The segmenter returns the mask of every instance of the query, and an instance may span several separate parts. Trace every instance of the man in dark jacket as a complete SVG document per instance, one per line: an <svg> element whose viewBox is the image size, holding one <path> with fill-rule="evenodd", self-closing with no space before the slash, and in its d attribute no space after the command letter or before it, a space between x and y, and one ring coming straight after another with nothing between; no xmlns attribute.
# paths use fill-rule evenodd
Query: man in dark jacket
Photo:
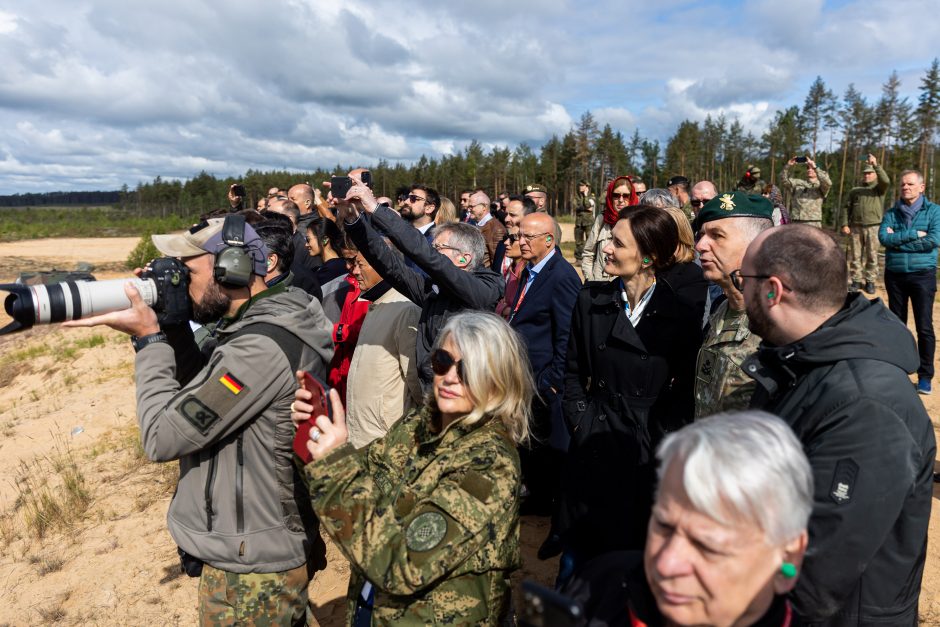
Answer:
<svg viewBox="0 0 940 627"><path fill-rule="evenodd" d="M430 362L430 352L438 333L450 316L464 309L492 311L503 294L505 283L500 275L482 266L485 250L484 238L476 227L461 222L437 226L433 244L427 242L423 234L407 223L387 204L378 205L370 189L354 178L354 184L347 193L346 200L339 203L340 218L345 220L345 231L375 270L396 290L422 308L416 346L419 378L426 391L434 380ZM402 259L390 250L376 229L380 229L401 252L424 272L426 277L408 267ZM361 210L369 214L369 220L360 215Z"/></svg>
<svg viewBox="0 0 940 627"><path fill-rule="evenodd" d="M773 412L788 422L801 440L813 469L815 490L813 511L809 525L809 548L792 598L800 620L815 625L916 625L919 593L926 554L936 447L932 424L907 375L917 369L918 357L911 333L877 300L869 302L860 293L845 294L846 273L843 254L828 234L807 225L788 225L763 232L748 248L737 280L742 284L751 330L763 338L758 352L744 362L744 369L758 384L751 406Z"/></svg>

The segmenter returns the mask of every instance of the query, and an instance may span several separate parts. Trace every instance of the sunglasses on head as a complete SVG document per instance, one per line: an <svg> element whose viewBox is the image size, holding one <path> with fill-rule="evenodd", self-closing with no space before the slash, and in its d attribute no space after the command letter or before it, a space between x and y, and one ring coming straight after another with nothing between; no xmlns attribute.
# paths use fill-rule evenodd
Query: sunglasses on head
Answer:
<svg viewBox="0 0 940 627"><path fill-rule="evenodd" d="M450 370L452 366L456 366L456 371L458 379L462 382L464 380L463 373L462 360L455 360L450 353L443 349L437 349L431 355L431 364L434 374L441 376L446 375Z"/></svg>

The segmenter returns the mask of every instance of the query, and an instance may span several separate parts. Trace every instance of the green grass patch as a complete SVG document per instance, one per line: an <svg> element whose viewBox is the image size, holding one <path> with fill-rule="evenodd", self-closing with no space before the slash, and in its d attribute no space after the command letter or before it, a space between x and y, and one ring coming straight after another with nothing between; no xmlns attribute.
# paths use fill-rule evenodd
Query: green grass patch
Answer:
<svg viewBox="0 0 940 627"><path fill-rule="evenodd" d="M197 215L140 216L132 211L108 207L76 208L13 208L0 210L0 241L11 241L55 237L116 237L139 236L145 233L162 233L186 228L196 221Z"/></svg>
<svg viewBox="0 0 940 627"><path fill-rule="evenodd" d="M88 349L104 345L106 341L104 336L99 334L95 334L86 338L78 339L74 341L72 345L76 348L81 349Z"/></svg>

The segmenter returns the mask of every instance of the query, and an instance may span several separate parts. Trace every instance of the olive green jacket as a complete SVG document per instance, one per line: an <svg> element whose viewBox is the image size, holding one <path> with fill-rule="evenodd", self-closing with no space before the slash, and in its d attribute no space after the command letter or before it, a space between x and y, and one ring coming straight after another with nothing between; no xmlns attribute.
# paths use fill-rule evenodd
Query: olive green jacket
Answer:
<svg viewBox="0 0 940 627"><path fill-rule="evenodd" d="M791 199L789 211L791 220L796 221L821 221L823 201L831 189L831 180L828 174L821 168L817 168L817 180L813 181L790 176L790 165L785 165L780 176L782 188L790 193Z"/></svg>
<svg viewBox="0 0 940 627"><path fill-rule="evenodd" d="M352 571L348 593L350 620L365 581L369 581L375 590L372 625L497 625L509 610L511 572L520 566L518 501L520 489L520 469L517 449L502 424L492 420L474 426L456 422L442 433L435 433L430 410L425 406L396 422L385 437L358 451L348 444L304 468L312 502L323 526L351 564Z"/></svg>
<svg viewBox="0 0 940 627"><path fill-rule="evenodd" d="M877 179L874 184L856 187L850 191L839 220L837 224L842 227L847 226L869 226L880 225L884 214L884 207L885 195L890 182L888 175L881 166L875 166Z"/></svg>

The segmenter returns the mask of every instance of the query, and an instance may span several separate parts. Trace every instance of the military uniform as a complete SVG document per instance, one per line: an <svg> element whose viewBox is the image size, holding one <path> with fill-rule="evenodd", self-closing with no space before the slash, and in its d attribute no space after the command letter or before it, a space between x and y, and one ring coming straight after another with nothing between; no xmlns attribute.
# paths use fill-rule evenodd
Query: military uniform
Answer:
<svg viewBox="0 0 940 627"><path fill-rule="evenodd" d="M761 171L758 166L750 165L738 183L736 190L747 194L761 196L767 183L761 179Z"/></svg>
<svg viewBox="0 0 940 627"><path fill-rule="evenodd" d="M581 260L587 238L594 224L596 207L596 197L592 194L578 194L576 201L576 210L574 235L575 239L575 258L578 262Z"/></svg>
<svg viewBox="0 0 940 627"><path fill-rule="evenodd" d="M817 168L817 181L811 181L789 176L790 164L784 166L780 176L782 188L790 194L790 218L793 223L804 223L821 229L822 223L822 208L823 202L831 187L831 180L829 176L824 170Z"/></svg>
<svg viewBox="0 0 940 627"><path fill-rule="evenodd" d="M508 615L510 600L510 573L520 566L519 519L520 466L516 447L501 422L489 419L471 426L458 421L439 433L429 407L414 411L391 427L387 435L358 451L348 444L304 468L311 499L324 527L351 563L348 605L350 622L371 605L371 625L423 625L430 624L497 625Z"/></svg>
<svg viewBox="0 0 940 627"><path fill-rule="evenodd" d="M849 274L851 282L856 283L863 277L866 283L874 283L878 273L878 231L883 217L885 194L890 183L889 177L881 166L873 166L878 179L874 184L855 187L850 191L838 224L842 227L850 226L850 237Z"/></svg>
<svg viewBox="0 0 940 627"><path fill-rule="evenodd" d="M761 338L749 331L747 314L743 311L738 312L730 309L728 301L723 301L710 318L710 327L699 353L697 362L695 388L695 418L699 419L720 412L747 409L755 387L753 379L745 374L741 368L742 362L757 350Z"/></svg>

